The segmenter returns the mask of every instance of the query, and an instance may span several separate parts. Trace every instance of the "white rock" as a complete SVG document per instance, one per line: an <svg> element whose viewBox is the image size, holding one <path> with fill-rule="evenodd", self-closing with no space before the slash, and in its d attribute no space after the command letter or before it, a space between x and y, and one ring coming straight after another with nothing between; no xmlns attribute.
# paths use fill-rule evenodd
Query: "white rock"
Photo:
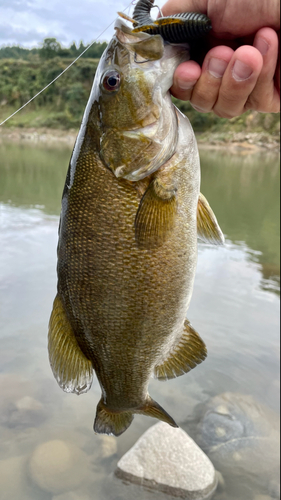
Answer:
<svg viewBox="0 0 281 500"><path fill-rule="evenodd" d="M57 495L66 492L76 489L84 480L89 473L89 460L86 454L76 446L61 440L54 440L40 444L34 451L30 459L29 465L30 475L32 479L41 489Z"/></svg>
<svg viewBox="0 0 281 500"><path fill-rule="evenodd" d="M168 494L189 500L206 500L211 498L217 487L217 479L214 467L208 458L189 436L181 429L177 429L173 428L167 424L161 422L150 428L122 458L118 463L117 468L116 475L121 478L129 480L158 490Z"/></svg>

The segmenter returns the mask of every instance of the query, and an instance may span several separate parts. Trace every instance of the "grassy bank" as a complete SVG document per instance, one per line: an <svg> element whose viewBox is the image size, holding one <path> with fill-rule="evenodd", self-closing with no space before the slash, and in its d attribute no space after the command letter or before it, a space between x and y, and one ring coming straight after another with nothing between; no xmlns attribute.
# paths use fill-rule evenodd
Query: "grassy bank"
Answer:
<svg viewBox="0 0 281 500"><path fill-rule="evenodd" d="M33 102L7 122L0 130L1 135L11 135L11 131L24 130L29 134L29 130L38 130L39 135L45 134L52 136L45 131L50 129L56 135L55 130L65 131L69 136L69 131L75 135L79 128L99 60L94 58L82 58L68 71L48 89ZM263 114L255 112L248 112L241 116L230 120L218 117L212 113L202 114L194 110L189 103L180 101L175 99L174 102L189 119L201 143L212 143L216 144L232 142L246 142L270 148L278 148L280 133L280 114ZM50 59L41 59L37 53L30 59L0 58L0 123L24 104L64 70L71 63L69 58L56 56Z"/></svg>

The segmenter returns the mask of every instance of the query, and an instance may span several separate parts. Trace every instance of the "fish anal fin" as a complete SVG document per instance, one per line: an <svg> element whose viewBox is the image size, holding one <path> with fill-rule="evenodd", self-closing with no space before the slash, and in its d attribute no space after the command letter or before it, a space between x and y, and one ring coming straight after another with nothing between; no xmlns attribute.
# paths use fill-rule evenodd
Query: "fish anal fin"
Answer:
<svg viewBox="0 0 281 500"><path fill-rule="evenodd" d="M174 378L182 375L188 372L203 361L206 358L207 354L206 346L200 337L187 320L186 319L184 326L184 330L179 342L168 356L166 360L161 364L155 367L154 372L154 376L160 380L165 380Z"/></svg>
<svg viewBox="0 0 281 500"><path fill-rule="evenodd" d="M150 397L148 395L148 398L145 404L137 409L134 413L139 413L149 417L156 418L166 423L167 423L173 427L178 428L178 426L172 417L155 401Z"/></svg>
<svg viewBox="0 0 281 500"><path fill-rule="evenodd" d="M155 248L162 245L168 237L174 226L175 218L177 211L176 190L164 188L156 178L150 184L141 201L135 220L135 233L136 241L139 247L148 249Z"/></svg>
<svg viewBox="0 0 281 500"><path fill-rule="evenodd" d="M132 411L112 412L104 406L103 400L100 401L97 407L97 411L95 420L94 425L94 431L99 434L105 434L109 435L118 436L125 432L132 422L134 417Z"/></svg>
<svg viewBox="0 0 281 500"><path fill-rule="evenodd" d="M198 202L197 213L197 227L198 237L205 242L217 245L224 245L225 241L224 236L221 230L215 215L205 197L200 193Z"/></svg>
<svg viewBox="0 0 281 500"><path fill-rule="evenodd" d="M60 297L57 295L54 302L49 324L48 343L49 357L51 368L56 379L61 388L66 392L81 394L86 392L91 388L93 377L93 369L91 361L87 359L79 347L71 326L67 317Z"/></svg>

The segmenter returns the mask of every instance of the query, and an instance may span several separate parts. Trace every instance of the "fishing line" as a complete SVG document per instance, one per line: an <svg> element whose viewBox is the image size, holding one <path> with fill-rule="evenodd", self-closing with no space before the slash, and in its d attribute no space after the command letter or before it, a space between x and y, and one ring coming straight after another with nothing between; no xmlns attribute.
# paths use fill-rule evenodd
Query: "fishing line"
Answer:
<svg viewBox="0 0 281 500"><path fill-rule="evenodd" d="M107 30L108 29L114 24L115 20L113 20L100 34L79 56L66 68L54 79L39 92L34 96L27 102L2 122L0 123L0 127L1 126L14 116L20 111L24 108L42 93L47 89L54 83L69 69L77 62L77 60L81 58L92 46ZM130 7L133 2L129 2L131 3L122 11L124 12Z"/></svg>

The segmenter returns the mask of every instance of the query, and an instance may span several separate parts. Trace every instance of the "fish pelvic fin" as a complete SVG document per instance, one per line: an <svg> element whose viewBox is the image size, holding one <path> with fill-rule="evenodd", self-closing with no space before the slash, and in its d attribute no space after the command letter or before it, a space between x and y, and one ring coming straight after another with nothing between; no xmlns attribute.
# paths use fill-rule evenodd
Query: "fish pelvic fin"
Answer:
<svg viewBox="0 0 281 500"><path fill-rule="evenodd" d="M215 215L210 206L206 198L200 193L198 202L197 213L197 227L198 237L205 242L216 245L224 245L225 241L224 236L219 225Z"/></svg>
<svg viewBox="0 0 281 500"><path fill-rule="evenodd" d="M93 377L93 369L91 361L87 359L81 350L78 344L71 326L67 317L60 297L57 295L54 301L53 308L49 322L48 347L50 364L54 375L60 387L66 392L80 394L87 392L91 388Z"/></svg>
<svg viewBox="0 0 281 500"><path fill-rule="evenodd" d="M94 431L99 434L103 434L112 435L117 437L124 433L129 426L132 422L134 417L132 411L113 412L107 409L102 399L101 399L97 407L97 411L95 420L94 425Z"/></svg>
<svg viewBox="0 0 281 500"><path fill-rule="evenodd" d="M156 418L172 426L173 427L178 428L178 426L172 417L155 401L149 396L148 397L146 403L135 411L135 413L139 413L150 417Z"/></svg>
<svg viewBox="0 0 281 500"><path fill-rule="evenodd" d="M187 319L184 324L184 331L178 343L172 350L165 361L161 364L155 367L154 372L155 379L163 380L168 380L182 375L188 372L203 361L207 355L207 350L203 341L191 325Z"/></svg>

